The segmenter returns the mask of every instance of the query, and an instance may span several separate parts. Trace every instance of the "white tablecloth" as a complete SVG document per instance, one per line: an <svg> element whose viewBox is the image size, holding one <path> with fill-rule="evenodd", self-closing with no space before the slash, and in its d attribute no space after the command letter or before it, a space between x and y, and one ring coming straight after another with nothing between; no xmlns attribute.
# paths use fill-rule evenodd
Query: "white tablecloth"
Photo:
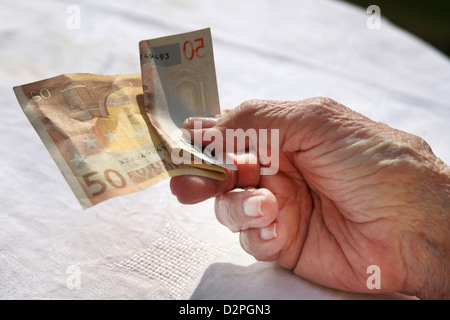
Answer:
<svg viewBox="0 0 450 320"><path fill-rule="evenodd" d="M0 298L7 299L273 299L351 299L406 298L400 294L378 295L355 295L325 288L300 278L272 263L257 262L240 248L238 238L215 220L212 200L193 206L180 205L170 192L168 179L142 191L106 201L88 210L82 210L55 164L18 105L11 87L66 73L81 72L104 74L139 73L138 44L140 40L211 27L221 108L231 108L250 98L294 100L315 96L328 96L376 120L423 137L444 161L450 163L450 150L448 124L450 117L450 60L428 45L382 18L381 29L369 30L365 24L369 16L364 10L339 1L326 0L230 1L171 0L133 1L15 1L0 2L0 146ZM67 11L70 4L80 8L80 29L66 27L73 11Z"/></svg>

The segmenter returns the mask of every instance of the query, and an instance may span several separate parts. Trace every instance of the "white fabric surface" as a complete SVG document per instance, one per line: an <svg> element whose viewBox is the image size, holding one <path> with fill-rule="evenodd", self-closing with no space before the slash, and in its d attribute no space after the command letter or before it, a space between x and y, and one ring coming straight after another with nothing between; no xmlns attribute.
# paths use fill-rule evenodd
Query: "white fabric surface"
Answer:
<svg viewBox="0 0 450 320"><path fill-rule="evenodd" d="M270 263L257 262L240 248L238 238L215 220L212 200L193 206L180 205L170 193L168 179L140 192L112 199L83 212L47 151L20 109L12 90L14 86L65 73L84 72L103 74L139 73L140 69L138 57L138 41L208 27L212 30L219 94L222 108L231 108L250 98L294 100L315 96L328 96L376 120L421 136L429 142L436 154L449 164L450 158L448 123L450 116L450 60L420 40L382 19L381 30L369 30L366 26L367 13L363 10L339 1L325 0L234 1L166 0L138 1L21 1L0 1L0 101L2 113L0 120L0 297L4 299L229 299L404 299L403 295L356 295L327 289L304 280ZM81 28L72 30L66 27L68 5L78 5L81 10ZM80 288L70 289L67 284L73 269L79 268Z"/></svg>

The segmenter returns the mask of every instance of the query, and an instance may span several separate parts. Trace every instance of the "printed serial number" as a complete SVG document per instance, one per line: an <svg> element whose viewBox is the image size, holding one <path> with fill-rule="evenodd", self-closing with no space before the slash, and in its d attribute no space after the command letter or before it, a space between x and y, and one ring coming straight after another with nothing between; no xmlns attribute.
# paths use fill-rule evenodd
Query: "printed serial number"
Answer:
<svg viewBox="0 0 450 320"><path fill-rule="evenodd" d="M143 60L144 58L147 59L162 60L166 60L170 59L170 55L169 52L164 52L166 53L152 54L153 53L147 54L148 53L142 54L140 55L140 59Z"/></svg>

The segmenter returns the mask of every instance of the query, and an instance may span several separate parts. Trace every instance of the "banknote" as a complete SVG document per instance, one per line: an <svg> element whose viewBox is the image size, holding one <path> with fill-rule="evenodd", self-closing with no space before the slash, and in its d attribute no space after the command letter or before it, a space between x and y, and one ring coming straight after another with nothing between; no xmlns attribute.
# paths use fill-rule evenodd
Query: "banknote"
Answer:
<svg viewBox="0 0 450 320"><path fill-rule="evenodd" d="M207 117L214 116L220 113L220 109L213 54L212 42L210 28L155 39L139 41L139 47L143 88L145 104L149 111L149 119L170 152L180 153L177 149L186 151L192 154L194 163L206 162L232 170L236 170L234 163L225 159L214 158L211 154L202 152L201 147L195 146L186 141L182 131L183 121L189 117L198 116Z"/></svg>
<svg viewBox="0 0 450 320"><path fill-rule="evenodd" d="M144 102L141 74L108 76L91 74L66 74L20 86L14 87L15 94L24 112L42 140L70 186L82 207L87 208L109 198L141 190L167 177L188 174L204 176L216 179L225 179L226 175L224 168L206 163L196 164L174 164L165 143L159 133L168 131L156 130L148 115L158 110L158 103L154 101L150 109ZM181 120L176 111L171 109L178 125ZM201 109L207 114L219 113L217 109L210 110ZM183 115L195 115L195 111L186 112L182 111ZM209 108L208 104L202 104L201 108Z"/></svg>

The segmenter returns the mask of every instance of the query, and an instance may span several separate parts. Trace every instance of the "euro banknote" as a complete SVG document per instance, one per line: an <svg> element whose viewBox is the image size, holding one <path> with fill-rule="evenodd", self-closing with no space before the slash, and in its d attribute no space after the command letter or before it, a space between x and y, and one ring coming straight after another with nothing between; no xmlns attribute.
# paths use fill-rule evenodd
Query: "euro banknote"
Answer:
<svg viewBox="0 0 450 320"><path fill-rule="evenodd" d="M236 170L234 163L223 159L215 158L210 154L202 151L200 147L191 145L183 136L182 127L183 121L189 117L199 116L204 117L211 117L220 113L219 101L213 53L213 49L210 28L154 39L140 41L139 46L143 89L145 104L149 110L148 114L151 122L170 152L176 154L183 150L191 154L197 163L204 161L232 170Z"/></svg>
<svg viewBox="0 0 450 320"><path fill-rule="evenodd" d="M172 176L188 174L204 176L216 179L225 179L225 171L220 167L206 163L189 165L185 164L174 164L166 146L150 122L144 101L140 74L109 76L89 74L66 74L13 88L24 112L40 137L61 171L83 208L86 208L112 197L138 191L166 178Z"/></svg>
<svg viewBox="0 0 450 320"><path fill-rule="evenodd" d="M179 138L174 131L179 132L184 119L191 116L214 116L220 112L211 41L209 30L201 30L197 32L145 41L140 44L140 53L143 63L142 74L119 75L111 76L82 73L66 74L15 87L14 92L25 114L40 137L83 208L87 208L109 198L141 190L170 176L183 175L198 175L221 180L226 178L225 165L219 166L185 141L173 141ZM206 161L176 164L171 160L171 150L180 145L194 156L202 158ZM198 57L199 61L190 62Z"/></svg>

